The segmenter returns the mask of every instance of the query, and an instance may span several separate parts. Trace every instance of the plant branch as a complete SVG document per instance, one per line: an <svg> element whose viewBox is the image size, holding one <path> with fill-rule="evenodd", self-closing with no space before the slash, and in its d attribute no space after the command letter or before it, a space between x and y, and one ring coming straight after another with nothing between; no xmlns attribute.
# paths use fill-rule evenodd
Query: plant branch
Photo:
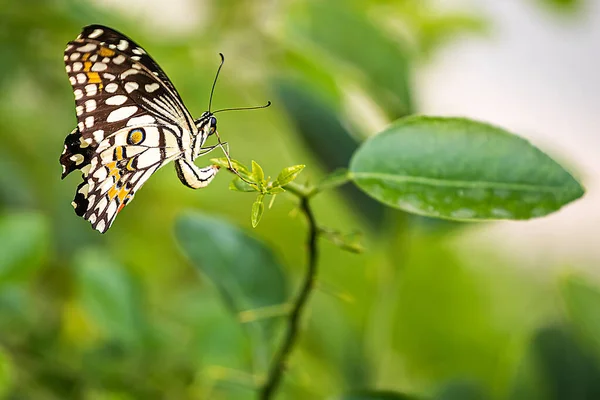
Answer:
<svg viewBox="0 0 600 400"><path fill-rule="evenodd" d="M291 183L285 186L286 190L300 198L300 209L306 217L308 224L307 248L308 254L306 273L299 293L292 306L288 319L287 331L282 344L275 357L264 385L260 388L259 395L259 400L268 400L272 398L279 385L289 357L298 337L301 316L308 299L314 287L317 271L317 261L318 253L317 242L319 230L315 220L314 215L309 203L312 192L312 190L303 186Z"/></svg>

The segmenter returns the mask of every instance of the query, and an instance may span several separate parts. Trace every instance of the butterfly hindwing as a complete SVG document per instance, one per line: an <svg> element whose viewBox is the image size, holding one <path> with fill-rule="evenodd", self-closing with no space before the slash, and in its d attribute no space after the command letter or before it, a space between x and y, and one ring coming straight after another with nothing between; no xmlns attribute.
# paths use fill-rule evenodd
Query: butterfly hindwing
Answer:
<svg viewBox="0 0 600 400"><path fill-rule="evenodd" d="M198 134L194 122L170 80L144 49L127 37L109 28L97 24L86 27L78 38L67 45L64 58L67 72L74 92L78 126L65 140L65 148L60 159L63 169L63 178L75 169L81 170L83 181L78 187L73 205L77 213L90 221L95 229L104 232L110 227L116 215L133 197L135 193L158 168L182 155L184 147L189 147L191 134Z"/></svg>
<svg viewBox="0 0 600 400"><path fill-rule="evenodd" d="M118 212L133 199L135 194L152 174L167 163L181 155L174 132L170 128L156 125L125 128L106 139L99 145L95 155L90 162L90 167L84 179L84 183L78 190L79 199L75 198L75 209L86 209L81 216L90 221L93 227L101 232L105 232L111 225Z"/></svg>

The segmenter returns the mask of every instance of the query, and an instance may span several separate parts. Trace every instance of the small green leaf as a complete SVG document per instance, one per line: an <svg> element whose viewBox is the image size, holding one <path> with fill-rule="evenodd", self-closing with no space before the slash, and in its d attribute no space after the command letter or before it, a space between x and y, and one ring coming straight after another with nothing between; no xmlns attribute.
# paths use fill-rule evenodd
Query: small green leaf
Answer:
<svg viewBox="0 0 600 400"><path fill-rule="evenodd" d="M254 181L259 184L259 187L264 181L264 173L262 167L257 163L253 160L252 163L252 170L251 177L252 175Z"/></svg>
<svg viewBox="0 0 600 400"><path fill-rule="evenodd" d="M557 163L525 140L506 131L480 122L457 118L412 117L398 121L385 131L367 140L355 153L350 164L350 178L365 192L382 203L414 213L434 217L458 220L527 219L548 215L585 194L584 190L577 180Z"/></svg>
<svg viewBox="0 0 600 400"><path fill-rule="evenodd" d="M273 195L277 194L284 193L286 190L281 187L272 187L267 189L267 194L273 194Z"/></svg>
<svg viewBox="0 0 600 400"><path fill-rule="evenodd" d="M264 198L264 194L259 194L252 206L251 219L253 229L257 226L261 218L264 211L264 205L263 200Z"/></svg>
<svg viewBox="0 0 600 400"><path fill-rule="evenodd" d="M289 183L296 179L298 175L305 167L305 165L296 165L284 168L279 174L276 180L273 184L275 186L284 186Z"/></svg>
<svg viewBox="0 0 600 400"><path fill-rule="evenodd" d="M229 185L229 189L234 191L245 192L255 192L259 189L243 181L238 177L236 176L230 183Z"/></svg>
<svg viewBox="0 0 600 400"><path fill-rule="evenodd" d="M351 180L349 174L348 170L344 168L341 168L334 171L328 175L317 184L317 190L321 191L334 189L345 184Z"/></svg>
<svg viewBox="0 0 600 400"><path fill-rule="evenodd" d="M235 159L231 159L231 164L239 174L249 179L251 174L247 167ZM214 158L210 161L217 165L223 168L229 169L229 163L227 158Z"/></svg>

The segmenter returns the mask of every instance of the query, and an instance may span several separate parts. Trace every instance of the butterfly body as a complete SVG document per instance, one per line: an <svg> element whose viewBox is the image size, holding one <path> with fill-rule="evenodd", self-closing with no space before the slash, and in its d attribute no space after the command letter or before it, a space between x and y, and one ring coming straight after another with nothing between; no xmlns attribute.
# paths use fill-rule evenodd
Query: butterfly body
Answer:
<svg viewBox="0 0 600 400"><path fill-rule="evenodd" d="M95 229L103 233L111 226L118 212L133 199L134 195L155 171L174 160L178 177L187 187L200 188L210 183L218 170L217 166L197 167L193 162L203 152L206 139L216 131L216 119L212 113L206 112L197 120L193 119L175 88L166 75L146 51L126 36L110 28L99 25L84 27L80 36L68 44L64 56L66 70L74 92L78 125L65 140L64 150L60 158L63 169L63 178L76 169L82 171L83 182L78 186L73 203L76 213L89 221Z"/></svg>

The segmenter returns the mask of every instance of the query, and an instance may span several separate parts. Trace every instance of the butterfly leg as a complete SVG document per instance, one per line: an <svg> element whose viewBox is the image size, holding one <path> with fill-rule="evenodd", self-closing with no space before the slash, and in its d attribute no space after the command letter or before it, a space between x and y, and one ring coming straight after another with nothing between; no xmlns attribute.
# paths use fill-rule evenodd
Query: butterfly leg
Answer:
<svg viewBox="0 0 600 400"><path fill-rule="evenodd" d="M201 148L199 153L198 153L197 157L208 154L217 148L222 148L222 145L226 145L227 149L229 148L228 143L229 142L223 142L222 144L218 144L210 146L203 148Z"/></svg>
<svg viewBox="0 0 600 400"><path fill-rule="evenodd" d="M219 169L219 167L215 165L202 168L197 167L194 163L184 159L178 159L175 163L177 174L182 183L191 188L196 189L205 187L212 181Z"/></svg>

